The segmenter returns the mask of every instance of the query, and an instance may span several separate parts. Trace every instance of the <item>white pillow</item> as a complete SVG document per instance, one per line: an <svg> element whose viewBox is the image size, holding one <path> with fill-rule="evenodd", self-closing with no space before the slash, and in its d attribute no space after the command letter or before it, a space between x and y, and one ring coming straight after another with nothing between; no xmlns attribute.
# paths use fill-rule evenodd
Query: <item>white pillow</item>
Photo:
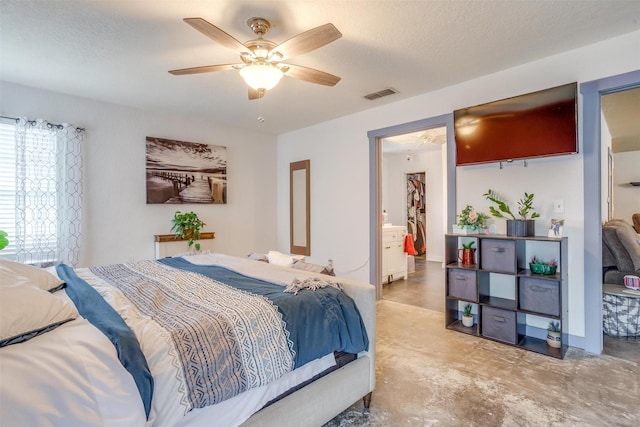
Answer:
<svg viewBox="0 0 640 427"><path fill-rule="evenodd" d="M70 300L57 297L46 291L30 285L25 279L18 276L11 279L12 283L0 286L0 347L25 341L38 335L49 331L66 322L77 318L78 314L76 308ZM3 272L3 277L15 275L15 273Z"/></svg>
<svg viewBox="0 0 640 427"><path fill-rule="evenodd" d="M12 273L16 276L20 276L25 277L31 286L35 286L46 291L50 291L60 287L64 282L54 275L43 269L29 265L11 261L0 258L0 274L1 278L0 282L2 286L8 285L12 285L13 283L5 273Z"/></svg>
<svg viewBox="0 0 640 427"><path fill-rule="evenodd" d="M275 251L269 251L267 255L270 264L274 264L280 266L288 267L292 267L295 261L294 256L289 255Z"/></svg>

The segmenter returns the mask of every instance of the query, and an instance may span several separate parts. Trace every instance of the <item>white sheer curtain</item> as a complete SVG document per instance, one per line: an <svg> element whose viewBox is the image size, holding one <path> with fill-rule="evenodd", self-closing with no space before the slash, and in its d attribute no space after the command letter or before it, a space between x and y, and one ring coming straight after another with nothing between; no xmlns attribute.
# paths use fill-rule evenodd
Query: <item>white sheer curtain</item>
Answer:
<svg viewBox="0 0 640 427"><path fill-rule="evenodd" d="M78 263L81 231L82 177L82 156L83 130L67 124L52 124L40 119L30 121L22 118L17 121L15 134L16 146L16 188L15 211L16 231L15 240L17 261L31 264L46 265L55 262L62 262L74 265Z"/></svg>

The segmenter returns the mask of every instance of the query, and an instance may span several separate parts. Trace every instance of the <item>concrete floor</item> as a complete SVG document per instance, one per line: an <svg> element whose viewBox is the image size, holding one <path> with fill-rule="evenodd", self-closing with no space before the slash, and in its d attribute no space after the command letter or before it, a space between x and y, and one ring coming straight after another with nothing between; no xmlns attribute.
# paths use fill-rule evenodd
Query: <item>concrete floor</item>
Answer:
<svg viewBox="0 0 640 427"><path fill-rule="evenodd" d="M598 357L574 348L569 349L563 361L480 338L444 329L444 272L438 263L426 263L426 270L421 273L425 280L419 279L417 274L405 281L398 281L385 286L382 299L377 302L376 386L370 410L364 410L359 401L329 423L326 427L361 426L535 426L640 426L640 340L609 340L606 353ZM427 282L441 285L427 286Z"/></svg>

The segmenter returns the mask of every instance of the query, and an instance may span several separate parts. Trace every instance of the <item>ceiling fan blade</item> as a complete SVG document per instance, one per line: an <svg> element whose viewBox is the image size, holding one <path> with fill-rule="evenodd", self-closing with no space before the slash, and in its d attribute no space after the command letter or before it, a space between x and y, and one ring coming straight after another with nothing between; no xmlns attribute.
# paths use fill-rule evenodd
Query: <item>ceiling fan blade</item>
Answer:
<svg viewBox="0 0 640 427"><path fill-rule="evenodd" d="M224 31L205 20L201 18L183 18L184 21L203 34L227 48L242 53L251 53L251 51L239 41Z"/></svg>
<svg viewBox="0 0 640 427"><path fill-rule="evenodd" d="M285 75L291 77L313 83L331 86L336 85L341 79L340 77L324 72L314 69L296 65L286 64L289 68Z"/></svg>
<svg viewBox="0 0 640 427"><path fill-rule="evenodd" d="M300 55L319 48L340 38L342 34L331 22L301 33L285 41L272 49L282 55L282 60Z"/></svg>
<svg viewBox="0 0 640 427"><path fill-rule="evenodd" d="M210 72L231 70L237 67L245 64L221 64L219 65L212 65L173 70L170 70L169 73L176 75L183 75L205 73Z"/></svg>

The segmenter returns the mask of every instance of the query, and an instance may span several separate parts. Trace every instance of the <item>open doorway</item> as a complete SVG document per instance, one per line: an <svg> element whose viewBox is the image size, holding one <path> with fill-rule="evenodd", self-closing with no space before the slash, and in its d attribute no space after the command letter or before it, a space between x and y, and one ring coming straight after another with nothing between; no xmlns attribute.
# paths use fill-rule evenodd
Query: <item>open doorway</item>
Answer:
<svg viewBox="0 0 640 427"><path fill-rule="evenodd" d="M601 95L602 122L601 127L601 148L603 155L603 176L606 180L605 194L602 199L603 221L605 225L603 232L603 267L605 271L603 282L603 353L636 362L640 361L640 293L624 288L623 275L639 275L635 265L629 265L625 257L637 258L638 249L632 252L623 244L626 235L631 242L640 235L640 194L637 188L640 184L640 120L640 87Z"/></svg>
<svg viewBox="0 0 640 427"><path fill-rule="evenodd" d="M382 174L381 185L383 217L383 242L382 263L383 267L382 288L382 298L439 311L444 311L444 283L443 254L444 246L443 237L446 230L445 215L445 188L447 128L442 125L403 134L382 138ZM402 260L407 266L396 277L385 275L389 270L388 263L399 258L390 254L395 249L404 251ZM388 235L402 236L403 242L402 248L396 248L386 240Z"/></svg>
<svg viewBox="0 0 640 427"><path fill-rule="evenodd" d="M607 180L607 154L603 155L602 138L602 123L601 96L640 87L640 70L580 84L580 91L582 98L582 140L584 171L584 273L585 335L583 339L575 337L571 339L580 342L579 346L590 352L598 354L603 351L603 300L602 223L607 217L603 212L607 195L603 181Z"/></svg>

